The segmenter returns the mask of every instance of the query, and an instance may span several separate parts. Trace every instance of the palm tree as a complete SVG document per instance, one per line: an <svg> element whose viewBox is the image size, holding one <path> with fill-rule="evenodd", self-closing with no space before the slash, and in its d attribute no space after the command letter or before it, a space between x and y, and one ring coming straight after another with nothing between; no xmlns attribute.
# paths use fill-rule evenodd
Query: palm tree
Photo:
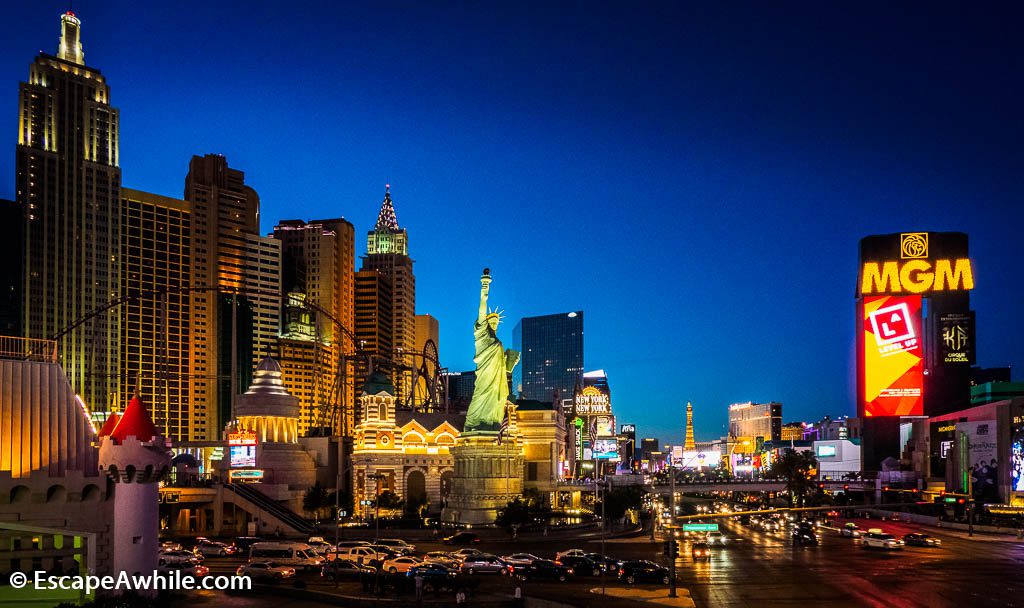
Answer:
<svg viewBox="0 0 1024 608"><path fill-rule="evenodd" d="M813 452L807 451L798 451L791 449L786 449L782 456L774 461L769 469L769 473L772 477L785 479L790 498L791 507L804 507L805 498L812 486L812 482L817 469L817 459Z"/></svg>

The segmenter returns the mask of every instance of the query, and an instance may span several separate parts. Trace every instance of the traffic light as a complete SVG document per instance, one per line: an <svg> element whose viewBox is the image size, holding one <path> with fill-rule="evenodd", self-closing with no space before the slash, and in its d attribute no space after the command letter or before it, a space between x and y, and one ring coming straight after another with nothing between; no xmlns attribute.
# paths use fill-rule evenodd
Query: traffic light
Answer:
<svg viewBox="0 0 1024 608"><path fill-rule="evenodd" d="M848 492L850 487L849 484L844 484L843 488L844 492Z"/></svg>

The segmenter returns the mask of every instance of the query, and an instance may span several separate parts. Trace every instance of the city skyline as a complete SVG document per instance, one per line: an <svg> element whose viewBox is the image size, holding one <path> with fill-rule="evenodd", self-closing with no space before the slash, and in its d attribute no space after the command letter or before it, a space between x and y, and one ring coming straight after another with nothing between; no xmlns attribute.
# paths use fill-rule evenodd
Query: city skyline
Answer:
<svg viewBox="0 0 1024 608"><path fill-rule="evenodd" d="M373 128L379 128L381 141L370 144L369 160L355 161L358 150L336 156L324 153L310 165L316 169L308 189L290 193L274 184L292 164L284 161L284 167L270 167L261 158L274 156L262 132L239 129L241 123L232 120L220 127L213 124L235 109L227 100L231 87L252 78L246 70L255 66L234 55L241 63L224 84L204 84L215 89L204 96L195 90L166 100L152 92L163 83L155 71L141 69L146 60L160 61L140 50L143 60L126 55L123 44L112 44L113 33L121 30L134 9L113 3L104 6L89 4L79 7L87 65L101 69L112 89L111 104L121 112L121 164L123 186L179 198L190 155L223 152L232 166L242 170L263 201L260 234L267 235L276 221L297 216L348 217L356 226L356 234L372 225L383 182L391 180L399 212L413 237L419 282L417 313L429 313L439 318L445 349L443 363L455 372L470 369L472 344L465 337L473 312L464 304L481 267L489 265L501 280L496 283L495 297L509 312L509 324L498 330L507 341L515 319L562 310L584 310L589 318L586 360L589 369L606 368L616 385L616 410L621 421L637 423L639 435L659 437L665 444L682 439L685 402L694 402L698 440L721 436L727 405L739 401L781 401L785 406L785 421L851 414L854 410L853 353L853 288L856 281L856 243L864 235L906 230L931 229L963 230L971 235L978 286L971 298L978 313L978 363L983 366L1024 364L1020 344L999 340L1000 336L1024 334L1024 322L1013 314L1011 302L1020 302L1021 286L999 278L1007 260L1013 259L1009 243L1021 211L1011 205L1016 192L1009 170L1021 153L997 148L1019 138L1020 124L1005 120L1005 131L981 148L1000 161L987 166L986 180L943 175L951 158L982 164L987 157L969 146L975 136L942 139L931 155L923 154L928 129L909 126L895 132L918 145L883 145L900 137L882 140L845 132L847 159L872 167L841 167L827 163L821 176L808 165L816 150L829 149L829 144L807 147L813 126L852 127L856 122L838 124L810 114L796 129L797 152L790 151L785 137L760 132L760 152L753 156L729 139L742 133L703 132L692 125L669 124L672 134L704 135L718 150L702 160L701 152L659 136L657 119L633 129L611 129L604 137L590 136L587 145L568 143L587 123L557 113L540 103L553 98L528 87L523 90L535 113L546 118L543 126L552 127L565 120L561 130L524 131L542 142L518 141L513 126L488 134L513 139L501 162L473 164L467 159L476 151L499 152L495 142L488 146L473 145L471 128L458 123L455 149L446 158L442 152L444 135L412 124L417 104L437 113L450 99L430 104L424 88L409 84L414 100L407 105L375 108L382 115L367 117L371 77L363 73L361 83L366 86L367 98L356 97L346 99L362 118L373 118L365 130L345 135L345 125L330 133L352 145ZM4 27L4 52L1 67L9 83L25 80L33 49L40 48L51 54L55 48L54 11L35 6L12 9L15 15ZM482 218L464 223L447 219L464 215L482 198L507 205L487 218L497 224L506 251L496 252L493 259L469 259L462 255L474 241L469 237L466 244L452 243L451 231L465 232ZM151 146L148 133L164 133L155 117L163 115L167 121L183 120L185 115L168 110L168 102L175 100L186 107L201 104L210 114L209 118L188 117L195 123L195 140L183 137L151 155L141 153ZM500 174L497 167L529 149L546 151L541 156L557 162L534 182L516 183L539 167L524 159ZM594 145L610 146L618 136L633 140L625 148L634 152L649 143L661 148L659 154L635 161L626 153L601 155L583 150ZM809 222L806 214L818 211L809 201L812 194L834 197L838 208L858 200L854 193L868 201L860 212L832 209L833 213ZM471 97L445 111L466 113L468 126L492 116L481 97ZM167 14L149 18L153 45L174 34L175 16ZM777 229L789 229L791 238L758 238L751 228L764 220L775 220ZM568 107L597 112L599 118L618 116L593 98L574 98ZM777 266L761 254L775 242L788 243L795 238L808 245L796 251L779 251ZM634 251L640 244L659 243L661 260L675 259L676 263L661 266L656 258L644 258ZM512 69L513 74L524 79L523 64L498 56L486 56L481 61ZM288 130L288 120L266 126L273 142L288 144L293 141L279 130ZM571 58L567 60L572 83L586 91L586 83L580 82L588 71ZM409 149L416 141L434 143L419 155L410 151L392 155L396 139ZM550 33L537 33L545 50L571 51ZM701 202L726 201L712 215L724 215L729 221L716 221L704 216ZM244 16L266 26L270 9L258 5ZM303 210L310 200L327 199L319 188L329 189L339 202ZM505 41L523 16L511 10L508 26L497 34ZM1010 115L997 112L987 121L973 113L968 116L991 128ZM522 109L507 116L516 127L524 127L531 113ZM602 274L632 276L633 288L602 279ZM399 94L400 76L381 76L392 94ZM7 153L0 161L0 169L13 175L14 154ZM1 107L10 117L15 100L13 84ZM926 128L942 114L938 106L927 106L933 114L921 118ZM664 95L680 85L676 80L655 86L655 92ZM333 165L343 159L352 161L354 168L335 174ZM231 56L225 48L215 46L208 57L214 60ZM962 59L959 75L964 77L978 53ZM633 308L637 292L652 299L648 307ZM694 191L686 198L674 193L679 180ZM610 175L599 175L586 161L603 162ZM1021 91L1012 87L1004 93L1008 109ZM1 198L15 198L10 181L0 186ZM590 48L580 26L573 30L579 38L571 43ZM388 22L389 28L407 28L414 18ZM581 221L581 214L598 210L598 223ZM762 119L748 119L745 129L758 133ZM955 102L977 109L978 102L964 95ZM247 107L238 120L253 119L260 111ZM580 272L565 272L564 260L575 260ZM637 259L656 261L657 269L637 267ZM924 209L900 207L903 200L916 200ZM682 246L684 233L698 244L693 250ZM607 188L602 197L597 186L583 187L588 179ZM737 81L708 81L726 88L737 86ZM981 205L991 205L993 213L971 213ZM805 250L821 252L821 259L805 259ZM910 163L913 151L927 158L916 165ZM480 167L479 176L465 177L466 168ZM129 39L142 33L137 26L126 29ZM828 231L829 225L845 226L838 236ZM799 203L791 203L789 196L796 193L806 197ZM294 42L298 32L287 31L283 40ZM371 15L348 15L360 24ZM585 19L586 15L567 14L554 17ZM535 231L521 229L528 216ZM630 163L631 176L616 173ZM900 92L920 95L910 84ZM899 116L918 116L907 106ZM861 177L870 177L878 183L856 183ZM780 347L786 343L814 345L809 347ZM996 55L989 69L996 71L1000 54ZM646 203L653 206L652 214L637 206ZM513 93L512 89L491 90L491 94ZM413 70L415 64L398 62L405 70ZM822 342L828 344L823 357L817 349ZM817 297L799 297L787 292L801 292ZM579 233L565 231L581 222ZM515 99L506 99L508 108L516 108ZM625 309L631 313L629 323L623 323ZM637 340L638 336L657 336L656 340ZM739 178L736 187L725 183L731 178ZM893 174L888 174L881 168L891 163ZM636 17L621 27L637 26ZM979 74L973 88L982 91ZM465 18L484 19L470 11ZM618 74L617 87L628 81ZM431 156L437 155L437 166L430 166ZM558 203L580 197L580 203ZM664 328L667 322L678 322L675 328ZM659 411L657 418L639 415ZM829 137L824 131L816 137L826 141ZM977 194L972 197L964 196L972 187ZM857 139L866 149L854 150ZM493 190L483 189L491 177ZM634 99L618 93L613 99ZM950 134L967 122L948 128ZM817 15L834 28L833 20ZM619 197L630 204L615 205ZM977 201L972 205L962 205L962 200ZM666 32L655 29L654 39ZM686 156L694 165L680 162ZM427 33L441 37L438 29ZM517 195L499 192L512 189ZM546 71L537 79L554 74ZM995 102L995 97L977 96ZM185 57L174 57L175 65ZM308 137L306 127L298 131ZM541 217L543 225L531 221ZM842 190L853 191L844 198ZM296 111L301 104L293 99ZM606 62L602 67L614 71ZM344 113L337 119L345 123Z"/></svg>

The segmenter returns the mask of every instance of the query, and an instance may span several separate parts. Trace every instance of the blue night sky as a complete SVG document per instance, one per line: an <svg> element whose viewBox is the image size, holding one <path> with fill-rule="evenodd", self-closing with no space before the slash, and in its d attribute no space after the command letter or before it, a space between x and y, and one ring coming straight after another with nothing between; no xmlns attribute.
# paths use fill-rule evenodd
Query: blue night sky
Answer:
<svg viewBox="0 0 1024 608"><path fill-rule="evenodd" d="M684 402L694 401L698 439L723 435L727 403L779 399L787 422L854 413L854 299L858 240L864 235L912 230L967 231L975 266L979 365L1024 367L1021 193L1024 139L1020 18L1009 5L888 7L886 3L488 2L127 2L78 0L86 61L104 72L121 115L121 162L124 186L180 197L190 155L222 152L261 195L264 233L279 219L343 215L355 224L361 254L388 181L416 263L418 310L440 318L442 360L452 370L472 369L472 323L483 266L493 269L492 301L508 311L508 324L499 332L508 344L516 317L580 309L586 313L586 367L607 369L620 422L636 422L639 435L681 442ZM17 91L37 50L55 53L64 2L6 2L0 22L0 111L9 148L0 158L0 197L13 198Z"/></svg>

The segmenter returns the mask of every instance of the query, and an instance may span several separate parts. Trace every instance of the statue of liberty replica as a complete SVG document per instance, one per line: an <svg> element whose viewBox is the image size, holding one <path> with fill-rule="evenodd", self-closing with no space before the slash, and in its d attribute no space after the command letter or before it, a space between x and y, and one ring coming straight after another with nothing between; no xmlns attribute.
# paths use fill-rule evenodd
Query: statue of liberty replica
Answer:
<svg viewBox="0 0 1024 608"><path fill-rule="evenodd" d="M481 280L479 312L474 327L475 353L474 358L476 369L474 390L464 427L464 433L482 432L487 433L497 433L506 413L509 391L509 376L519 360L519 353L510 349L504 349L496 334L501 318L500 312L496 308L489 312L487 307L490 285L493 279L485 267Z"/></svg>
<svg viewBox="0 0 1024 608"><path fill-rule="evenodd" d="M495 520L498 510L522 493L523 458L515 421L515 405L509 402L509 375L519 360L519 352L504 348L496 334L502 316L496 309L489 311L487 305L492 277L485 267L481 280L479 311L474 326L476 376L473 394L461 436L451 450L454 461L454 473L450 495L442 516L445 521L467 524L490 524Z"/></svg>

